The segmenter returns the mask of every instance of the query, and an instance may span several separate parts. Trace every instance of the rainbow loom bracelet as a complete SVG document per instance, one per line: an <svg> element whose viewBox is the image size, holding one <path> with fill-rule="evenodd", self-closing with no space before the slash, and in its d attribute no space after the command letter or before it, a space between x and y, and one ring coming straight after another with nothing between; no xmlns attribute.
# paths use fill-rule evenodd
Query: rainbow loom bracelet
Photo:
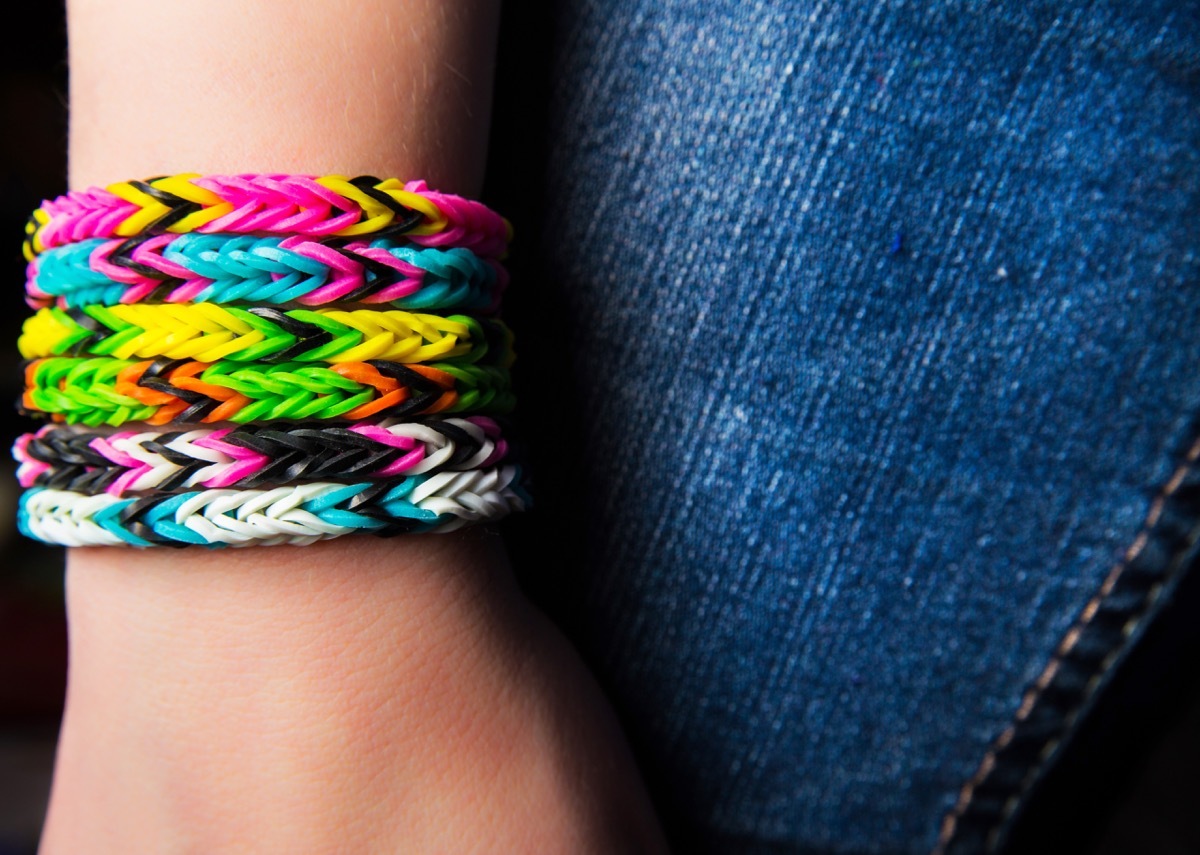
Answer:
<svg viewBox="0 0 1200 855"><path fill-rule="evenodd" d="M18 439L13 449L23 493L17 517L25 535L58 545L223 546L302 544L354 533L439 532L496 520L530 504L525 482L500 425L485 414L506 414L514 405L509 372L513 359L511 330L495 316L508 279L503 260L512 234L509 222L480 203L430 190L425 182L359 177L256 174L206 176L183 174L71 192L42 204L26 225L27 303L38 311L26 321L18 347L27 360L21 410L55 422Z"/></svg>
<svg viewBox="0 0 1200 855"><path fill-rule="evenodd" d="M106 493L119 497L129 492L155 491L165 493L201 487L210 489L253 488L311 481L339 482L487 468L501 462L510 448L495 420L477 415L469 418L426 418L412 421L374 420L343 427L315 423L273 426L260 425L168 431L142 430L100 432L72 426L49 425L18 438L13 449L19 483L26 488L39 486L91 495Z"/></svg>
<svg viewBox="0 0 1200 855"><path fill-rule="evenodd" d="M159 360L135 361L103 357L52 357L30 361L25 368L26 387L20 407L25 414L46 413L73 424L118 426L130 421L143 421L152 425L280 420L329 419L359 420L379 415L398 417L435 413L502 414L511 411L514 402L508 368L467 364L406 364L379 360L321 365L290 363L267 365L237 363Z"/></svg>
<svg viewBox="0 0 1200 855"><path fill-rule="evenodd" d="M46 250L28 263L26 284L27 302L34 309L58 304L62 308L139 302L296 303L308 306L342 303L380 304L408 310L452 310L494 313L509 278L503 265L462 248L423 248L385 237L370 241L192 233L140 236L122 239L91 239Z"/></svg>
<svg viewBox="0 0 1200 855"><path fill-rule="evenodd" d="M349 484L317 482L262 490L209 490L124 499L105 494L94 495L37 487L26 491L19 500L18 525L23 534L47 543L68 546L105 545L240 546L308 543L347 534L368 533L385 536L408 532L445 532L473 523L492 522L528 506L528 495L521 483L520 467L504 466L489 469L410 476L399 481L364 482Z"/></svg>
<svg viewBox="0 0 1200 855"><path fill-rule="evenodd" d="M444 247L460 246L492 259L504 256L512 232L509 222L480 203L430 190L424 181L381 180L372 176L346 177L267 174L213 175L180 174L71 192L43 203L26 224L25 256L28 260L47 249L92 238L129 237L144 234L193 232L322 236L397 235L422 246Z"/></svg>
<svg viewBox="0 0 1200 855"><path fill-rule="evenodd" d="M148 358L188 359L204 362L361 362L377 359L409 363L438 361L474 363L483 361L508 366L512 361L511 333L501 321L460 315L445 316L396 310L282 309L267 307L244 309L208 303L89 306L76 309L42 308L25 321L17 348L26 359L56 356L113 356L121 359Z"/></svg>

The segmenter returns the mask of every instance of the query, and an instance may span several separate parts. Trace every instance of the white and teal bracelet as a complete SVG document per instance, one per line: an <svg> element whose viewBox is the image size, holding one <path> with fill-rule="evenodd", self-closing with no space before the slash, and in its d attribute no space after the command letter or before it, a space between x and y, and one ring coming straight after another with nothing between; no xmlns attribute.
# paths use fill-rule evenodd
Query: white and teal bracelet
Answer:
<svg viewBox="0 0 1200 855"><path fill-rule="evenodd" d="M215 489L124 499L105 494L95 495L45 488L28 489L22 496L18 513L19 528L25 535L47 543L68 546L234 546L304 544L349 534L366 533L385 536L410 532L449 532L467 525L496 521L529 505L520 467L503 466L477 470L408 477L398 481L344 484L315 482L260 490Z"/></svg>

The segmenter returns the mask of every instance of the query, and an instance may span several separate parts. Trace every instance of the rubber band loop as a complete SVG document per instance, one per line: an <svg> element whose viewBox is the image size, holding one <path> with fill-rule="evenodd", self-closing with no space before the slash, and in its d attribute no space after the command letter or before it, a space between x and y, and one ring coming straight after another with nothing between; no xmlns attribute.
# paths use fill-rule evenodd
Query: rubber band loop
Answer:
<svg viewBox="0 0 1200 855"><path fill-rule="evenodd" d="M501 466L469 471L410 476L397 481L342 483L315 482L260 490L200 490L165 496L120 497L38 487L23 492L18 509L18 525L23 534L46 543L68 546L119 545L143 547L200 545L212 547L309 543L349 534L368 533L385 536L409 532L446 532L468 525L496 521L531 504L520 466Z"/></svg>
<svg viewBox="0 0 1200 855"><path fill-rule="evenodd" d="M509 444L496 420L481 416L466 418L387 419L335 427L318 422L277 426L265 425L161 431L150 428L98 431L75 426L48 425L19 437L13 445L13 457L19 464L17 476L22 488L41 486L88 494L105 493L119 497L131 492L170 492L195 488L253 488L311 481L348 481L486 468L507 459Z"/></svg>
<svg viewBox="0 0 1200 855"><path fill-rule="evenodd" d="M515 405L508 368L441 363L408 365L378 360L363 363L250 365L227 361L213 363L163 360L134 361L103 357L52 357L30 361L25 368L26 387L20 408L25 414L44 413L71 424L116 426L135 420L154 425L172 424L321 419L359 420L375 416L403 417L426 414L505 414Z"/></svg>
<svg viewBox="0 0 1200 855"><path fill-rule="evenodd" d="M494 314L509 278L503 265L462 248L424 248L387 238L364 241L325 241L301 237L261 237L242 235L185 234L144 236L130 239L91 239L47 250L27 265L26 300L33 309L57 305L61 308L146 302L193 302L320 305L356 303L416 311L466 311Z"/></svg>
<svg viewBox="0 0 1200 855"><path fill-rule="evenodd" d="M259 174L204 176L182 174L145 181L126 181L99 188L71 192L44 203L28 220L23 250L27 261L48 249L93 238L133 237L138 235L188 232L352 237L386 232L424 246L459 246L494 260L505 256L512 226L502 217L478 202L429 190L424 181L381 180L371 176L356 177Z"/></svg>

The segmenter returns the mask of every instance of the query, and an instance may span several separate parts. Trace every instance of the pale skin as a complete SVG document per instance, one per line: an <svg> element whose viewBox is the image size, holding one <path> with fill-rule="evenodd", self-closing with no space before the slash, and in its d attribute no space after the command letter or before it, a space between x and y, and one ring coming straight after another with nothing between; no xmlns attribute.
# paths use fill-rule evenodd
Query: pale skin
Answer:
<svg viewBox="0 0 1200 855"><path fill-rule="evenodd" d="M463 533L378 539L359 535L307 546L208 550L71 549L66 582L70 646L68 693L41 853L591 853L666 852L663 836L616 716L572 647L520 592L495 532L473 529ZM307 0L284 3L198 0L73 0L68 4L71 86L69 173L73 189L171 173L273 172L421 177L442 191L478 196L486 147L497 10L494 2Z"/></svg>

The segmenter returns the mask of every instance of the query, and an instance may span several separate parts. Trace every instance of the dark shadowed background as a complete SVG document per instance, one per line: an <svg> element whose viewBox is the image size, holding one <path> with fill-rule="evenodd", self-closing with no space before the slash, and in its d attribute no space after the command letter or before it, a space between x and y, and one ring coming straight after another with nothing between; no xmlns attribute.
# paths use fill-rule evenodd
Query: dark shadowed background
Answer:
<svg viewBox="0 0 1200 855"><path fill-rule="evenodd" d="M0 290L0 338L6 343L0 369L0 440L4 450L0 478L0 855L29 852L39 830L49 783L54 740L62 704L66 662L66 637L62 603L62 550L39 545L16 533L15 504L18 492L9 450L15 437L33 424L14 410L22 386L15 340L28 309L23 302L24 263L20 247L24 221L43 198L65 190L66 75L64 21L58 3L24 6L25 26L9 25L0 54L0 108L3 118L0 151L2 185L0 199L0 254L6 286Z"/></svg>

